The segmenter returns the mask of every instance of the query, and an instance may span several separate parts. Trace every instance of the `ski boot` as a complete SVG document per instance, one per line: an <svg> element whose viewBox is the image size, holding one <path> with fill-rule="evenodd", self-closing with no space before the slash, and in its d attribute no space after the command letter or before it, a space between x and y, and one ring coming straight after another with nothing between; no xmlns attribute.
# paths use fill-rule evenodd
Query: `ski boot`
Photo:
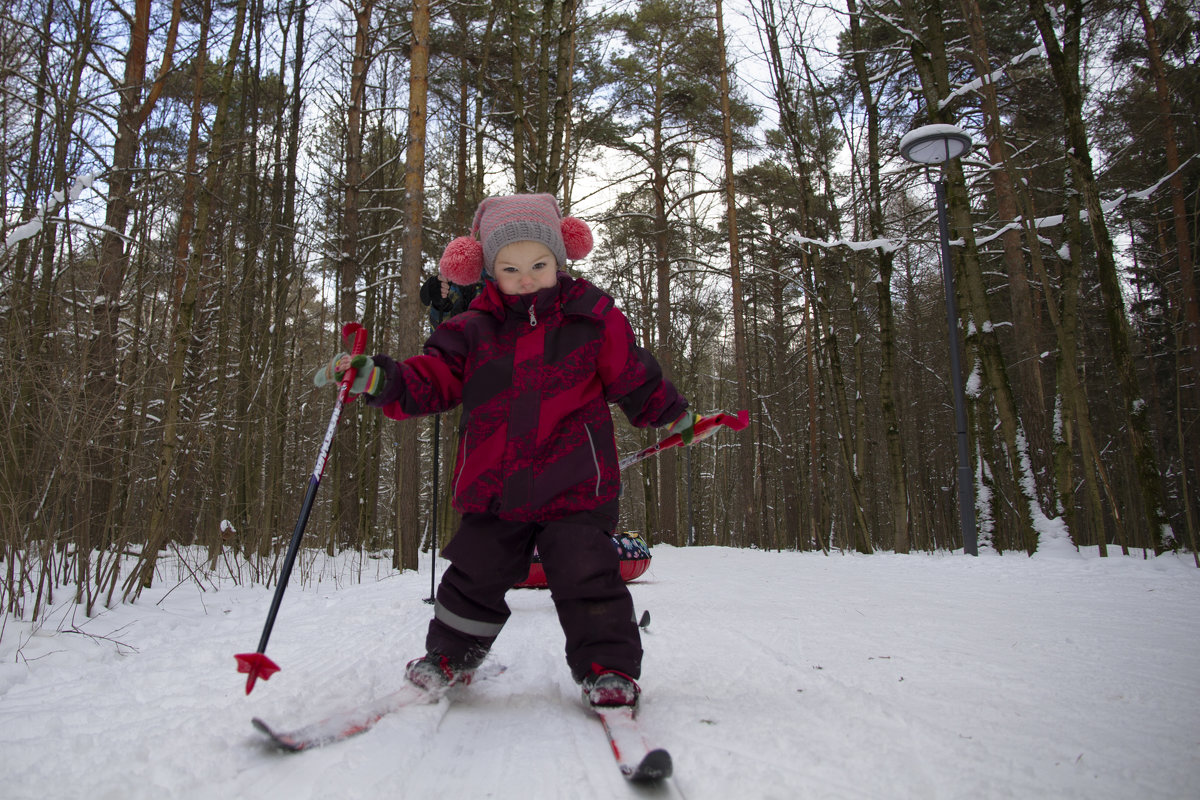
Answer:
<svg viewBox="0 0 1200 800"><path fill-rule="evenodd" d="M425 656L410 661L406 666L405 674L408 681L432 695L439 696L451 687L458 685L468 685L472 680L474 669L455 667L445 655L430 653Z"/></svg>
<svg viewBox="0 0 1200 800"><path fill-rule="evenodd" d="M592 706L636 706L640 695L640 688L633 678L623 672L604 668L597 664L593 664L590 672L585 675L580 682L585 702Z"/></svg>

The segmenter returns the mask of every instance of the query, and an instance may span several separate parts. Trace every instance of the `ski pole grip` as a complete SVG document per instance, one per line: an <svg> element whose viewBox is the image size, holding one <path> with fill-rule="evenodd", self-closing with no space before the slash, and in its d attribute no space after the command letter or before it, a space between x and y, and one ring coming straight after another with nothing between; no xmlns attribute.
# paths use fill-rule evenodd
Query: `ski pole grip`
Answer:
<svg viewBox="0 0 1200 800"><path fill-rule="evenodd" d="M350 355L355 356L363 353L366 347L368 336L367 328L356 322L350 322L343 326L342 331L343 340L351 349ZM356 377L357 371L354 367L350 367L343 375L342 384L342 390L344 394L344 401L348 403L353 401L358 395L351 395L349 389Z"/></svg>
<svg viewBox="0 0 1200 800"><path fill-rule="evenodd" d="M350 322L343 326L342 331L343 340L351 346L351 355L355 355L362 354L365 350L368 338L368 333L365 327L357 322Z"/></svg>

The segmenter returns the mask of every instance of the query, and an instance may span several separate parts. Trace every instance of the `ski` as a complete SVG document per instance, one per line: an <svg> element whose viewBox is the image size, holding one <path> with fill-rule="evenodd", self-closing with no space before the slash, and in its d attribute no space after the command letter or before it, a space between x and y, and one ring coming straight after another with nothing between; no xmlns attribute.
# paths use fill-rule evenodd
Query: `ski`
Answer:
<svg viewBox="0 0 1200 800"><path fill-rule="evenodd" d="M268 737L268 742L283 751L296 752L312 749L340 742L369 730L383 717L409 706L437 704L448 691L431 692L406 682L400 689L370 702L362 707L339 712L316 722L291 730L282 730L257 717L252 719L253 726ZM499 675L505 668L499 665L484 665L473 675L472 683Z"/></svg>
<svg viewBox="0 0 1200 800"><path fill-rule="evenodd" d="M370 730L383 717L407 706L425 704L436 704L441 697L409 683L400 689L361 708L340 712L314 723L292 730L278 730L259 717L252 718L253 726L268 737L271 744L284 751L297 752L333 744Z"/></svg>
<svg viewBox="0 0 1200 800"><path fill-rule="evenodd" d="M618 766L623 776L631 782L643 783L660 781L671 776L673 769L671 756L666 749L650 747L634 715L635 709L629 706L590 706L600 719Z"/></svg>

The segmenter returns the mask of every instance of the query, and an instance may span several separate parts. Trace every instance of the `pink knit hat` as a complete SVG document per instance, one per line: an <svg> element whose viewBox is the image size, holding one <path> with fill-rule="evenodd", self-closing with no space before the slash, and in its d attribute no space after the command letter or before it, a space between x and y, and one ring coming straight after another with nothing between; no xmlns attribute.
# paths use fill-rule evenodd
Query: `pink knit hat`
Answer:
<svg viewBox="0 0 1200 800"><path fill-rule="evenodd" d="M585 257L592 250L593 240L589 225L574 217L563 217L555 196L548 194L522 194L487 198L482 201L475 215L471 235L456 238L446 248L439 262L439 271L448 281L460 285L469 285L478 281L484 269L491 275L495 258L501 248L516 241L535 241L547 245L561 267L566 261Z"/></svg>

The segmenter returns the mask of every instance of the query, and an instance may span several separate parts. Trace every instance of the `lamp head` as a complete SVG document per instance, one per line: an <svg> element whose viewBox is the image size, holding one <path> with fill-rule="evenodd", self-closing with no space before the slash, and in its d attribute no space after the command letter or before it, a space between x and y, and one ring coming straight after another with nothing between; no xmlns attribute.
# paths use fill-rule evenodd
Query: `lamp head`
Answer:
<svg viewBox="0 0 1200 800"><path fill-rule="evenodd" d="M924 165L931 165L944 163L970 150L972 143L971 137L954 125L946 124L930 124L910 131L901 138L899 146L901 156L911 162Z"/></svg>

